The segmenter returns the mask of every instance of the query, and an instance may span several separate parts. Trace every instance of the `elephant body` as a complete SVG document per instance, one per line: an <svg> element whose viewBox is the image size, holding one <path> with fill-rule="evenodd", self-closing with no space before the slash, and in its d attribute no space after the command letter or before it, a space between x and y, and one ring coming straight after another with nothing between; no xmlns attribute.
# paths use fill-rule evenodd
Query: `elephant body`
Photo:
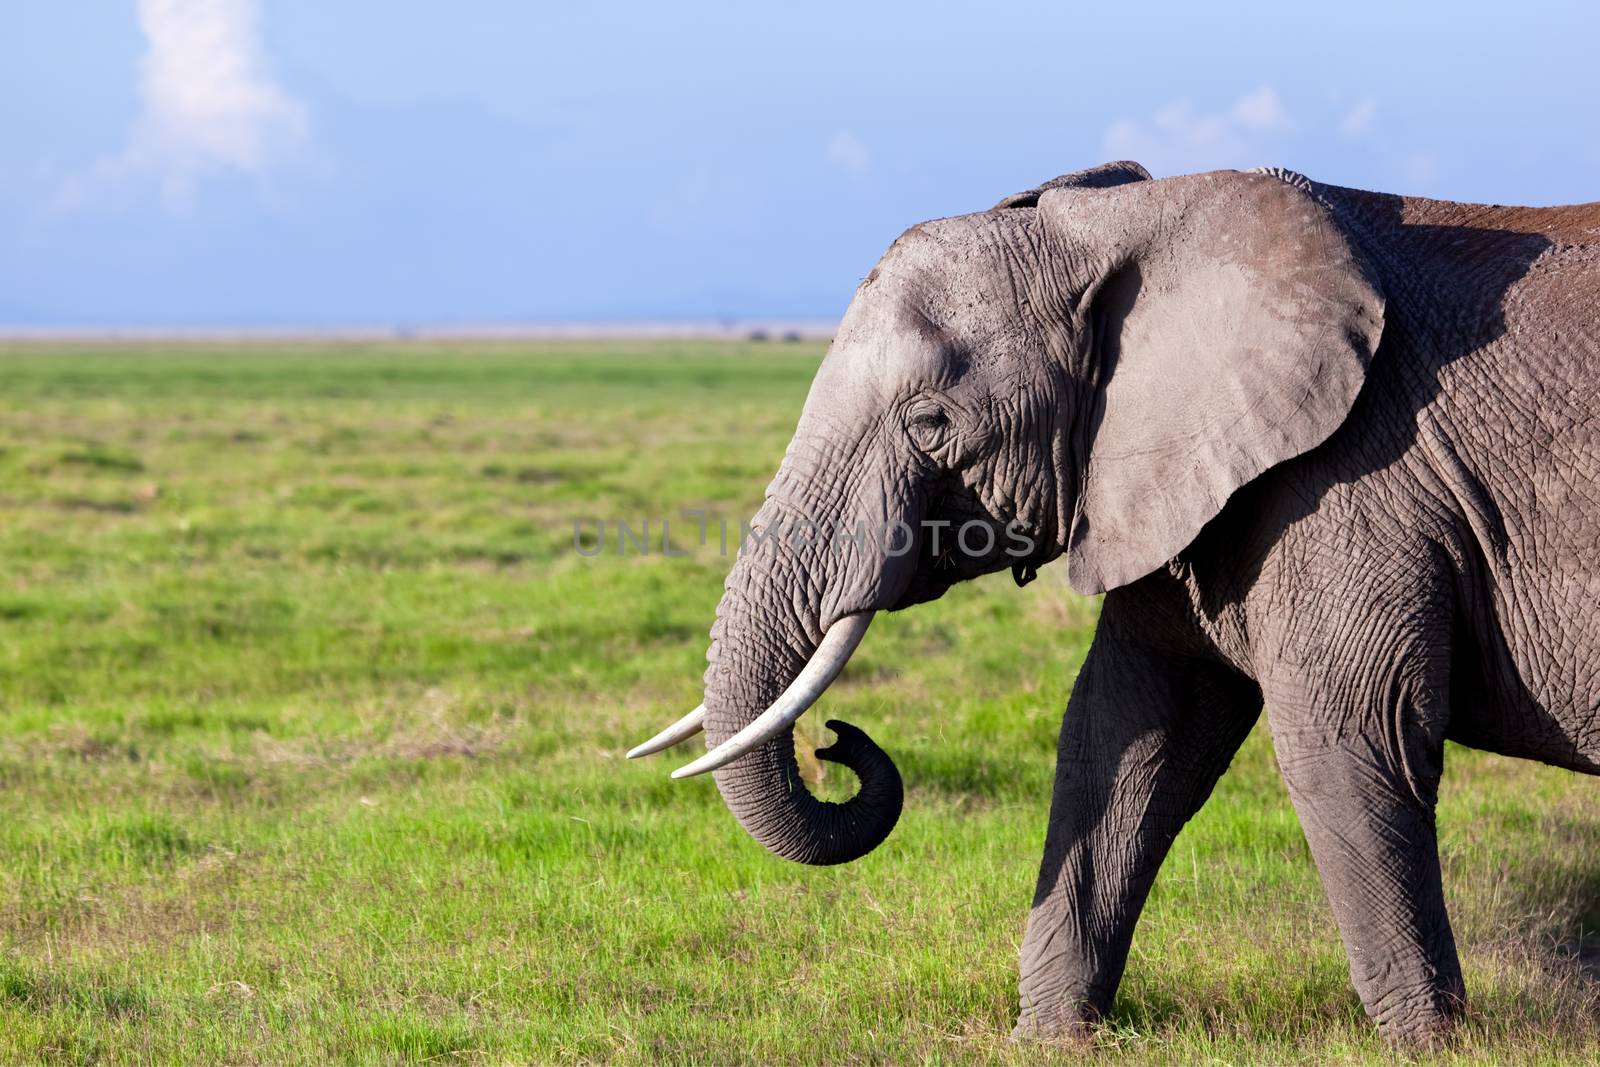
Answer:
<svg viewBox="0 0 1600 1067"><path fill-rule="evenodd" d="M1105 594L1099 625L1063 720L1044 857L1022 949L1018 1037L1078 1035L1110 1006L1147 892L1175 835L1202 804L1265 706L1277 757L1348 951L1353 981L1369 1013L1392 1038L1427 1043L1447 1031L1465 999L1441 885L1433 816L1445 740L1596 774L1600 758L1600 207L1498 208L1376 194L1318 184L1288 172L1222 173L1156 180L1126 162L1065 176L976 214L913 227L862 284L814 384L789 451L754 525L770 533L795 520L903 522L916 531L914 551L892 556L838 535L767 544L736 562L714 627L703 719L719 788L739 820L770 850L808 863L844 862L878 845L899 816L900 782L885 754L845 723L830 757L857 769L862 793L840 806L816 802L798 779L789 732L798 677L832 655L835 674L875 610L907 608L975 575L1011 567L1019 582L1059 555L1080 592ZM1032 551L935 552L925 533L930 520L1020 532Z"/></svg>
<svg viewBox="0 0 1600 1067"><path fill-rule="evenodd" d="M1319 448L1268 471L1236 494L1187 549L1160 571L1106 594L1099 631L1066 713L1047 850L1023 951L1021 1032L1069 1031L1109 1008L1144 896L1171 839L1202 804L1265 704L1279 764L1328 891L1365 1007L1390 1035L1424 1041L1447 1026L1464 1001L1460 970L1442 895L1433 822L1444 740L1591 773L1600 772L1600 206L1542 209L1490 208L1313 186L1357 238L1387 297L1384 333L1365 386L1342 427Z"/></svg>

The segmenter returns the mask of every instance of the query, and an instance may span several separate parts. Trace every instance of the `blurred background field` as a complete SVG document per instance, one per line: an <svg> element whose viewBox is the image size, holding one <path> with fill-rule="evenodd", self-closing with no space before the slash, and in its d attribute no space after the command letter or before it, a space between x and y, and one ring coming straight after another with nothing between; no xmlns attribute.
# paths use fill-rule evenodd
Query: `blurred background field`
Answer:
<svg viewBox="0 0 1600 1067"><path fill-rule="evenodd" d="M573 519L654 520L696 507L738 530L781 457L822 345L682 342L24 348L0 350L0 1061L462 1062L545 1061L1030 1062L1078 1054L1010 1046L1016 955L1042 840L1059 716L1091 634L1097 605L1071 593L1053 566L1025 591L998 575L879 623L800 741L814 747L831 715L861 723L897 759L909 786L905 818L883 849L846 868L805 869L766 856L726 814L709 779L669 782L677 754L629 764L621 753L697 702L707 631L729 561L675 522L680 556L575 553ZM1344 955L1260 729L1203 813L1176 843L1140 928L1119 1004L1095 1055L1111 1062L1386 1061L1347 983ZM1592 1061L1600 1050L1600 798L1591 779L1451 748L1441 815L1447 881L1474 1006L1450 1061ZM824 795L847 796L851 783L822 778Z"/></svg>

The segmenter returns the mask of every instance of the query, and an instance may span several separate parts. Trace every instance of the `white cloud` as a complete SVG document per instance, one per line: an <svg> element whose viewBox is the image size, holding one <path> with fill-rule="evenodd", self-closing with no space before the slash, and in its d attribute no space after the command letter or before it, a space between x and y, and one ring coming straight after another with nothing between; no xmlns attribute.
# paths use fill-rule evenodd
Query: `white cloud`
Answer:
<svg viewBox="0 0 1600 1067"><path fill-rule="evenodd" d="M1231 117L1235 123L1246 128L1260 130L1288 129L1291 125L1274 88L1269 85L1264 85L1257 90L1240 98L1235 105Z"/></svg>
<svg viewBox="0 0 1600 1067"><path fill-rule="evenodd" d="M1348 138L1360 137L1371 131L1377 107L1376 100L1370 96L1362 100L1339 121L1338 131L1341 135Z"/></svg>
<svg viewBox="0 0 1600 1067"><path fill-rule="evenodd" d="M142 109L121 152L102 161L63 190L64 201L81 204L93 191L136 175L155 175L168 199L184 200L202 176L223 171L258 173L305 139L309 125L306 107L287 93L263 71L257 21L258 0L138 0L138 19L146 41L139 86Z"/></svg>
<svg viewBox="0 0 1600 1067"><path fill-rule="evenodd" d="M847 131L840 131L833 136L826 148L825 156L830 165L856 177L863 177L870 171L872 163L870 149L858 138Z"/></svg>
<svg viewBox="0 0 1600 1067"><path fill-rule="evenodd" d="M1158 175L1209 170L1227 167L1247 167L1273 161L1264 158L1272 137L1292 130L1293 124L1272 86L1266 85L1240 98L1229 111L1216 114L1200 114L1188 100L1179 101L1156 112L1147 122L1122 119L1109 126L1101 142L1106 159L1128 158L1142 163Z"/></svg>

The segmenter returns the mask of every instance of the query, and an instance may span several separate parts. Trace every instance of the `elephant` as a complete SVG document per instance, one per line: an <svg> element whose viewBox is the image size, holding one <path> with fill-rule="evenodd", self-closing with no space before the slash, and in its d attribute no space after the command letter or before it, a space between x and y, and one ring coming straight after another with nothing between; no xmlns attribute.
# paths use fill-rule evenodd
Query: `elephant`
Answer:
<svg viewBox="0 0 1600 1067"><path fill-rule="evenodd" d="M1060 177L979 212L912 225L860 283L808 393L795 433L728 577L712 631L702 706L631 754L646 755L704 731L708 752L676 774L712 772L728 809L773 854L813 865L852 861L885 840L901 812L903 783L890 758L859 728L834 721L835 743L816 754L855 771L860 791L838 805L811 796L798 774L791 727L841 670L875 614L936 599L957 582L1010 568L1019 585L1058 557L1078 593L1103 596L1094 637L1065 708L1040 872L1021 948L1017 1039L1086 1040L1111 1006L1141 908L1173 839L1203 803L1264 710L1279 766L1346 949L1354 988L1383 1037L1406 1046L1444 1042L1466 1006L1462 974L1443 895L1434 816L1445 742L1600 774L1600 203L1542 208L1489 206L1358 191L1273 168L1157 178L1121 161ZM934 542L957 525L976 531L958 546ZM861 524L906 536L860 537Z"/></svg>

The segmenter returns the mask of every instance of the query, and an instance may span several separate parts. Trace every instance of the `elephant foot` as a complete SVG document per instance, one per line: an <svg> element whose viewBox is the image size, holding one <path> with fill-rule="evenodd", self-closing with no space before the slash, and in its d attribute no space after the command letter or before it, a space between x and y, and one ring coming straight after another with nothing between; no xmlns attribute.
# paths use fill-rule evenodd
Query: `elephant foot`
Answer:
<svg viewBox="0 0 1600 1067"><path fill-rule="evenodd" d="M1386 1044L1398 1051L1407 1052L1435 1052L1447 1049L1457 1033L1461 1015L1460 1008L1441 1010L1379 1020L1379 1031Z"/></svg>
<svg viewBox="0 0 1600 1067"><path fill-rule="evenodd" d="M1086 1049L1092 1044L1101 1014L1085 1005L1077 1008L1050 1012L1026 1011L1020 1014L1010 1037L1012 1043L1046 1043L1072 1048Z"/></svg>

